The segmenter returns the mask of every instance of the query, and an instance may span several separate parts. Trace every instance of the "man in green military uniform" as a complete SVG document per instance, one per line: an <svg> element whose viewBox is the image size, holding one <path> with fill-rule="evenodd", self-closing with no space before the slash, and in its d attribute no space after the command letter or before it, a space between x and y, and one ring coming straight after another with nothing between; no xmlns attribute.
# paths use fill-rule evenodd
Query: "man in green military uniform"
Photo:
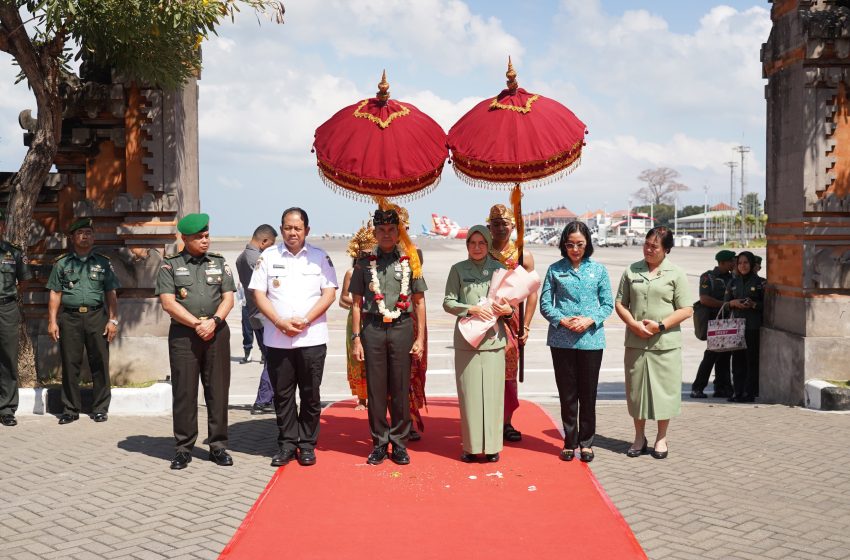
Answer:
<svg viewBox="0 0 850 560"><path fill-rule="evenodd" d="M709 318L715 317L723 305L727 287L732 279L732 271L735 265L735 252L728 250L720 250L715 257L717 265L713 270L707 271L700 276L699 285L699 302L701 306L705 307ZM730 366L731 352L716 352L706 349L695 378L690 395L691 398L706 398L705 390L713 367L715 371L714 398L727 398L733 395Z"/></svg>
<svg viewBox="0 0 850 560"><path fill-rule="evenodd" d="M365 360L367 383L367 402L369 422L374 447L367 460L368 464L380 464L387 456L388 443L393 445L391 460L402 466L411 462L405 446L411 427L409 393L411 354L421 359L424 349L426 319L424 292L427 288L425 281L411 263L409 255L418 250L411 246L402 251L398 248L400 219L396 209L376 210L373 221L378 248L369 257L357 260L350 282L350 291L353 297L352 320L353 355L360 361ZM411 312L416 314L417 332L414 332ZM386 416L389 405L390 423Z"/></svg>
<svg viewBox="0 0 850 560"><path fill-rule="evenodd" d="M81 408L79 379L84 349L87 354L93 385L92 419L96 422L106 422L111 397L109 369L109 345L118 333L118 302L116 290L120 287L109 258L92 250L94 243L93 223L91 218L83 218L74 222L69 229L72 251L59 256L55 261L46 287L50 290L48 308L48 334L59 343L62 365L62 390L63 412L59 418L59 424L67 424L78 420Z"/></svg>
<svg viewBox="0 0 850 560"><path fill-rule="evenodd" d="M157 278L156 291L163 309L172 318L168 339L173 401L173 427L176 444L176 453L169 468L177 470L185 468L191 460L191 452L198 437L197 402L199 377L203 386L208 415L209 459L222 467L234 464L226 450L228 439L228 394L231 374L230 353L230 331L225 319L232 308L236 289L232 272L222 255L208 251L210 242L208 214L189 214L178 222L178 228L185 246L181 252L165 257Z"/></svg>
<svg viewBox="0 0 850 560"><path fill-rule="evenodd" d="M27 261L21 248L4 240L0 240L0 291L0 424L11 427L16 425L15 413L19 403L17 370L18 358L18 346L21 318L17 301L17 287L19 282L31 279L32 275ZM3 232L3 225L0 225L0 236ZM0 220L4 219L0 213Z"/></svg>

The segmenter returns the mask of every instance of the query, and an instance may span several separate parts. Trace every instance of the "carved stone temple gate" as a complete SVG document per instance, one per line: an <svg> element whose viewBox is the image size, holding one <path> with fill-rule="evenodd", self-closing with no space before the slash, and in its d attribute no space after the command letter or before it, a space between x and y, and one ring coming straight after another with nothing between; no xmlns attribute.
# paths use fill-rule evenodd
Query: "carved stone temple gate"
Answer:
<svg viewBox="0 0 850 560"><path fill-rule="evenodd" d="M65 231L76 216L94 218L97 250L111 258L122 287L119 291L121 329L111 352L111 374L114 381L122 382L161 379L169 372L166 339L170 320L161 310L154 295L155 280L164 251L175 250L177 217L199 210L197 82L193 79L180 92L165 92L124 83L107 75L106 80L72 81L62 88L65 105L62 137L55 161L56 173L51 174L40 195L34 211L35 225L30 237L28 251L36 278L27 284L24 297L25 311L36 354L40 379L59 373L58 346L47 335L47 292L44 288L54 257L66 250ZM19 119L25 131L35 123L28 110ZM0 204L7 205L8 185L0 191ZM0 172L0 187L12 174ZM28 144L30 130L23 135Z"/></svg>
<svg viewBox="0 0 850 560"><path fill-rule="evenodd" d="M767 81L767 184L766 211L770 219L767 228L768 287L765 322L761 335L761 397L769 402L802 404L806 379L850 379L850 0L773 0L771 35L762 50L763 73Z"/></svg>

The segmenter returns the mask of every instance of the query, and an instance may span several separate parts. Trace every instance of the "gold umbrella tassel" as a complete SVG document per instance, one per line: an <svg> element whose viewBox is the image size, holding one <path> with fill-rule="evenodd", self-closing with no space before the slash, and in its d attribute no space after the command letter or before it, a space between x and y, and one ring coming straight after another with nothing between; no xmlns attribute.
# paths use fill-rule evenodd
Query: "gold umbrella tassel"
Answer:
<svg viewBox="0 0 850 560"><path fill-rule="evenodd" d="M513 188L511 192L510 198L516 226L517 238L515 244L521 259L521 257L524 245L524 224L521 206L521 201L523 194L520 187L520 184L517 183ZM523 266L521 261L518 265Z"/></svg>

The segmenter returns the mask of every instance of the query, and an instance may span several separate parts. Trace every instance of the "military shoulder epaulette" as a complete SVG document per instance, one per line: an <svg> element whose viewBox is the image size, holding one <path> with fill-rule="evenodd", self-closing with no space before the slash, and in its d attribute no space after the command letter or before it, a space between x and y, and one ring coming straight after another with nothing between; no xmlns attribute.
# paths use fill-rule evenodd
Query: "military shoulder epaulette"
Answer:
<svg viewBox="0 0 850 560"><path fill-rule="evenodd" d="M167 259L172 259L180 256L182 254L180 253L176 253L174 254L170 254L165 256L164 258Z"/></svg>
<svg viewBox="0 0 850 560"><path fill-rule="evenodd" d="M102 253L96 252L95 255L103 258L107 260L107 261L111 261L111 258L108 256Z"/></svg>
<svg viewBox="0 0 850 560"><path fill-rule="evenodd" d="M224 258L222 254L211 252L207 252L207 255L213 257L220 258Z"/></svg>
<svg viewBox="0 0 850 560"><path fill-rule="evenodd" d="M67 254L69 253L63 253L54 258L53 262L54 264L56 263L63 258L69 255Z"/></svg>

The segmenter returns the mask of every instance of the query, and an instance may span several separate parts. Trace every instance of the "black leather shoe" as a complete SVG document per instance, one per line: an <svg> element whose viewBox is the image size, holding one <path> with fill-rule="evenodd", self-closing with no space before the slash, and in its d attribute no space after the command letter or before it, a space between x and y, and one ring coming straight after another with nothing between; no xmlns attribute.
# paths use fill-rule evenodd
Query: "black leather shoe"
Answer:
<svg viewBox="0 0 850 560"><path fill-rule="evenodd" d="M61 425L68 424L78 420L80 415L63 414L59 416L58 423Z"/></svg>
<svg viewBox="0 0 850 560"><path fill-rule="evenodd" d="M469 463L473 463L477 462L477 456L474 454L463 452L460 458L462 462Z"/></svg>
<svg viewBox="0 0 850 560"><path fill-rule="evenodd" d="M498 462L500 458L500 454L498 453L494 453L496 454L485 454L485 462L493 463Z"/></svg>
<svg viewBox="0 0 850 560"><path fill-rule="evenodd" d="M662 452L657 451L653 449L652 453L651 451L651 456L656 459L663 459L667 458L669 450L666 450Z"/></svg>
<svg viewBox="0 0 850 560"><path fill-rule="evenodd" d="M580 453L580 460L583 462L588 463L594 460L594 452L591 450L581 450Z"/></svg>
<svg viewBox="0 0 850 560"><path fill-rule="evenodd" d="M511 442L519 442L522 438L522 434L517 430L510 424L505 424L503 428L503 440Z"/></svg>
<svg viewBox="0 0 850 560"><path fill-rule="evenodd" d="M186 468L188 464L192 461L192 457L190 453L186 452L177 452L175 456L170 465L170 469L175 470L181 470Z"/></svg>
<svg viewBox="0 0 850 560"><path fill-rule="evenodd" d="M225 449L214 449L209 452L209 460L214 462L220 466L232 466L233 462L232 458Z"/></svg>
<svg viewBox="0 0 850 560"><path fill-rule="evenodd" d="M381 446L375 446L372 451L369 455L367 459L367 463L373 465L377 465L382 463L386 459L387 455L387 445Z"/></svg>
<svg viewBox="0 0 850 560"><path fill-rule="evenodd" d="M702 391L701 390L694 390L690 392L690 398L695 399L703 399L707 398L707 395Z"/></svg>
<svg viewBox="0 0 850 560"><path fill-rule="evenodd" d="M648 453L648 441L644 437L643 446L639 449L629 448L626 453L627 457L634 458L644 455Z"/></svg>
<svg viewBox="0 0 850 560"><path fill-rule="evenodd" d="M572 461L574 458L574 450L572 449L567 449L565 448L561 450L559 454L559 458L563 461Z"/></svg>
<svg viewBox="0 0 850 560"><path fill-rule="evenodd" d="M251 409L251 415L258 415L274 411L273 407L273 403L255 403Z"/></svg>
<svg viewBox="0 0 850 560"><path fill-rule="evenodd" d="M106 422L108 419L108 414L106 413L95 413L92 418L94 422Z"/></svg>
<svg viewBox="0 0 850 560"><path fill-rule="evenodd" d="M410 430L408 438L408 441L413 442L419 441L422 437L420 433L415 430Z"/></svg>
<svg viewBox="0 0 850 560"><path fill-rule="evenodd" d="M273 457L271 462L271 466L275 467L279 467L288 464L291 460L295 458L296 454L295 449L284 449L286 450L281 450Z"/></svg>
<svg viewBox="0 0 850 560"><path fill-rule="evenodd" d="M14 415L8 414L0 416L0 423L5 426L11 427L17 425L17 421Z"/></svg>
<svg viewBox="0 0 850 560"><path fill-rule="evenodd" d="M713 398L727 398L733 395L732 390L720 388L722 389L716 389L712 395Z"/></svg>
<svg viewBox="0 0 850 560"><path fill-rule="evenodd" d="M408 465L410 462L410 458L408 453L405 448L399 447L394 446L390 457L393 462L398 465Z"/></svg>
<svg viewBox="0 0 850 560"><path fill-rule="evenodd" d="M313 449L299 449L297 460L300 465L305 466L311 466L316 464L316 457L315 453Z"/></svg>

